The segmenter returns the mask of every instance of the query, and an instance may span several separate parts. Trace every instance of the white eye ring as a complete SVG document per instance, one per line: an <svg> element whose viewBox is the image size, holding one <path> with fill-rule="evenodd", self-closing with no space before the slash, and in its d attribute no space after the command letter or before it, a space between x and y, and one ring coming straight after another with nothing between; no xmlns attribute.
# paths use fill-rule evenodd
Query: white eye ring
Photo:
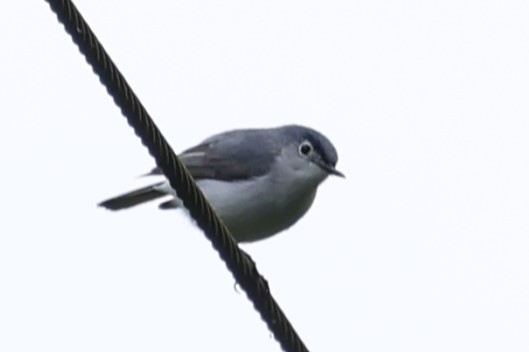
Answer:
<svg viewBox="0 0 529 352"><path fill-rule="evenodd" d="M307 141L304 141L300 144L299 149L299 154L303 156L307 156L311 154L313 150L313 147L311 143Z"/></svg>

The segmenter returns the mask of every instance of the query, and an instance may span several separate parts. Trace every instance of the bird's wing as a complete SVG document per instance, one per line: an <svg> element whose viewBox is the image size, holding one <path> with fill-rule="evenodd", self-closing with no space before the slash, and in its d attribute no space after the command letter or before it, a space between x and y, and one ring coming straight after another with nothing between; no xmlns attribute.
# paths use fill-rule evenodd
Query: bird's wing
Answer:
<svg viewBox="0 0 529 352"><path fill-rule="evenodd" d="M276 144L271 141L267 135L260 133L254 133L250 130L244 131L234 131L214 136L206 140L200 144L185 151L178 156L191 173L195 180L204 179L211 179L228 181L248 179L264 175L270 168L278 152ZM158 175L163 174L159 168L154 168L148 175Z"/></svg>

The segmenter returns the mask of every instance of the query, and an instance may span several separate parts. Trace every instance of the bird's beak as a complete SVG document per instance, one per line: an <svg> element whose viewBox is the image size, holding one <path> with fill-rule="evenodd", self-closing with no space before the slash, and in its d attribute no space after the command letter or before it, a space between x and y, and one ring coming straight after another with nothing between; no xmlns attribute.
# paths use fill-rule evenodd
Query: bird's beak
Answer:
<svg viewBox="0 0 529 352"><path fill-rule="evenodd" d="M319 166L329 174L332 175L338 176L344 178L345 178L345 175L341 172L337 170L334 166L321 163Z"/></svg>
<svg viewBox="0 0 529 352"><path fill-rule="evenodd" d="M345 178L345 175L344 174L333 167L327 170L329 174L337 176L344 178Z"/></svg>

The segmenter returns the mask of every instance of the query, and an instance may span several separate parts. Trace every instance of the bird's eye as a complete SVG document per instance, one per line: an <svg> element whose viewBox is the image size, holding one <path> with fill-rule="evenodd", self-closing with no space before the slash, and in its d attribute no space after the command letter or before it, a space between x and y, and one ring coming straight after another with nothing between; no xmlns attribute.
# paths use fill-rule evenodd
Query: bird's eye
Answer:
<svg viewBox="0 0 529 352"><path fill-rule="evenodd" d="M299 153L304 156L307 156L312 152L313 148L309 141L305 141L299 145Z"/></svg>

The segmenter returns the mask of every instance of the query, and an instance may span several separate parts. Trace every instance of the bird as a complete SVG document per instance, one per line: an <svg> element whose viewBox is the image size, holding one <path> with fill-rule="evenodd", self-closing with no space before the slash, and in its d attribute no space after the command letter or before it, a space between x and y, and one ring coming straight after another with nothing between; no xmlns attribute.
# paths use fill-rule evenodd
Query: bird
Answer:
<svg viewBox="0 0 529 352"><path fill-rule="evenodd" d="M230 231L237 243L254 242L268 238L289 228L302 218L313 204L319 185L330 175L345 177L336 167L338 156L336 149L327 137L312 128L296 125L285 125L280 127L264 128L236 129L213 135L197 145L182 152L179 157L201 189L208 200ZM171 197L159 204L159 209L173 209L182 208L183 204L166 180L105 200L97 205L114 211L126 209L164 197ZM162 171L156 167L143 176L163 176Z"/></svg>

